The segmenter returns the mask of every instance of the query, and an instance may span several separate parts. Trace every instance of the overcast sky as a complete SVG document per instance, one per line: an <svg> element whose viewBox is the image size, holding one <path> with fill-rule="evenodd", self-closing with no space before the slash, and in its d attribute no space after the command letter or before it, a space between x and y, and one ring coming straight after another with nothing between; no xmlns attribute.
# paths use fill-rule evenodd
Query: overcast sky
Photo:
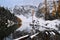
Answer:
<svg viewBox="0 0 60 40"><path fill-rule="evenodd" d="M0 5L3 6L8 7L12 7L16 5L31 5L38 6L39 3L43 1L44 0L0 0Z"/></svg>

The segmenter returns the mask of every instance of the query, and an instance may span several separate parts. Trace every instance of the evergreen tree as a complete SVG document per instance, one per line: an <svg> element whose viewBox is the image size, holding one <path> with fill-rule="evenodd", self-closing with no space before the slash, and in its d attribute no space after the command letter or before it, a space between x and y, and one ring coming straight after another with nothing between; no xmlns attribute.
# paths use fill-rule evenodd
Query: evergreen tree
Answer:
<svg viewBox="0 0 60 40"><path fill-rule="evenodd" d="M14 29L15 31L18 27L17 28L18 24L13 25L11 26L7 26L9 25L8 20L14 22L15 23L19 22L17 21L17 17L12 14L9 10L4 8L5 7L0 7L0 40L3 40L3 38L9 35L14 32ZM11 23L10 22L10 24L11 24Z"/></svg>

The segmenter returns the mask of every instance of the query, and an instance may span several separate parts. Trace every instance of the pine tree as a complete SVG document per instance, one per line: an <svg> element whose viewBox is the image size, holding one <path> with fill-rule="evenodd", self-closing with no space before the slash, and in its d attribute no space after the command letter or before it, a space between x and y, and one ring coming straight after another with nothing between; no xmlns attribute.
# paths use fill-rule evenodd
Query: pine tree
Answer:
<svg viewBox="0 0 60 40"><path fill-rule="evenodd" d="M17 17L12 14L9 10L4 8L5 7L0 7L0 40L3 40L3 38L9 35L14 32L14 29L15 31L18 27L18 24L13 25L11 26L7 26L9 25L8 20L11 21L15 22L13 23L18 23L17 18ZM20 21L21 23L21 20ZM11 23L10 22L10 24L11 24Z"/></svg>

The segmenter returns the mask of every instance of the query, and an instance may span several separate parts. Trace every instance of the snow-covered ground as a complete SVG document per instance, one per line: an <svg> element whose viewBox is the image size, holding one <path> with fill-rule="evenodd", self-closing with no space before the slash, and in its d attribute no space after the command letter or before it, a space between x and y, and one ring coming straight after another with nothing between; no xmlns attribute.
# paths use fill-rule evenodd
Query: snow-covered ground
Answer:
<svg viewBox="0 0 60 40"><path fill-rule="evenodd" d="M60 33L60 31L58 31L59 30L58 28L60 24L60 20L59 19L56 19L51 21L50 20L44 20L44 18L42 17L41 18L37 18L34 16L34 19L36 22L39 21L39 24L40 26L39 26L39 29L41 31L47 30L46 28L51 28L51 29L54 29L57 30L58 32ZM16 30L21 30L22 31L22 30L30 31L33 28L30 26L30 24L32 22L32 17L26 18L25 16L22 15L15 15L18 17L22 20L22 26ZM39 33L37 33L31 36L33 38L33 36L37 35L37 34L39 34ZM55 33L54 32L50 32L51 34L55 35ZM16 40L20 39L21 37L17 39ZM56 25L58 26L56 27ZM47 27L45 28L45 27ZM48 29L49 30L49 29Z"/></svg>
<svg viewBox="0 0 60 40"><path fill-rule="evenodd" d="M37 20L39 21L39 26L40 24L39 30L42 31L46 30L47 29L43 27L51 28L57 30L58 30L58 26L57 28L56 25L59 26L60 22L60 20L56 19L56 20L49 21L51 20L44 20L44 18L43 17L38 19L38 17L37 19L34 15L34 20L38 21ZM21 18L22 22L22 26L16 30L22 30L20 31L24 30L28 29L26 30L31 30L32 28L30 25L30 24L32 21L32 17L26 18L25 16L21 15L15 15L20 18Z"/></svg>

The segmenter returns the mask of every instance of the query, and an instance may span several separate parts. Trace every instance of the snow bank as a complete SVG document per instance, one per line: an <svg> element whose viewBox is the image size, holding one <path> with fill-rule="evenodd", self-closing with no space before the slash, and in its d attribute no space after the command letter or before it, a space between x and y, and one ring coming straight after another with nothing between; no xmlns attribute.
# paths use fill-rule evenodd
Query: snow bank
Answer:
<svg viewBox="0 0 60 40"><path fill-rule="evenodd" d="M39 26L40 24L39 30L42 31L47 30L45 29L47 28L51 28L57 30L58 30L58 27L55 26L58 25L59 27L60 21L58 19L50 21L51 20L46 20L48 21L44 20L44 18L43 17L38 19L38 17L37 19L34 15L34 20L38 21L37 20L39 21ZM28 30L31 30L32 28L30 25L30 24L32 21L32 17L27 18L22 15L15 15L20 18L21 18L22 22L22 26L16 30L22 30L20 31L25 30L28 28ZM45 28L43 27L47 27Z"/></svg>

